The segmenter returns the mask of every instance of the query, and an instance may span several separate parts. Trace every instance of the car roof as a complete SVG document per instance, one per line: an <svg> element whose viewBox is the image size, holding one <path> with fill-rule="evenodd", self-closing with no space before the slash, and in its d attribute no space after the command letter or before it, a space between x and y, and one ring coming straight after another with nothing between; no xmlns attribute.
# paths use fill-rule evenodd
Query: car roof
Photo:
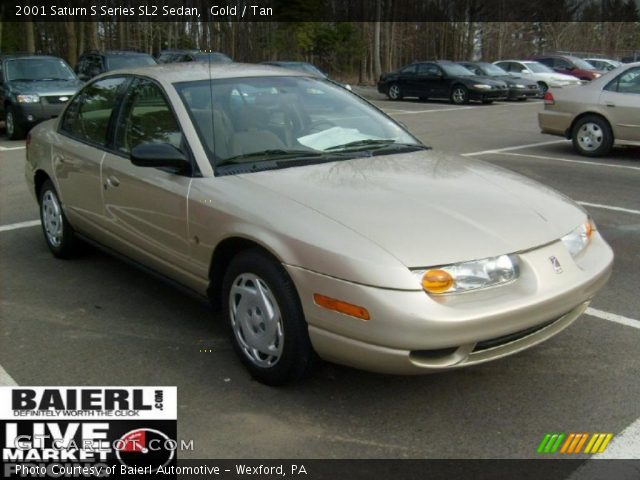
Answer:
<svg viewBox="0 0 640 480"><path fill-rule="evenodd" d="M42 59L47 58L51 59L62 60L62 58L50 55L25 54L0 54L0 59L4 60L17 59Z"/></svg>
<svg viewBox="0 0 640 480"><path fill-rule="evenodd" d="M121 74L125 73L150 77L162 82L172 83L177 82L216 79L251 77L272 76L303 76L312 77L314 76L300 71L288 71L283 73L283 68L265 65L238 63L224 63L210 64L203 62L190 62L186 63L173 63L126 69L114 70L105 75Z"/></svg>

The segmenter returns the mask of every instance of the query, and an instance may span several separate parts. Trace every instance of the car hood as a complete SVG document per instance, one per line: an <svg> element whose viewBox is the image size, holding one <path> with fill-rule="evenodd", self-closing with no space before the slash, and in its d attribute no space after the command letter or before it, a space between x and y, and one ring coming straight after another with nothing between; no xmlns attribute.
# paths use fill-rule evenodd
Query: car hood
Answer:
<svg viewBox="0 0 640 480"><path fill-rule="evenodd" d="M11 82L11 86L14 91L18 93L25 94L52 95L73 95L83 84L78 80L53 80L51 81L15 81Z"/></svg>
<svg viewBox="0 0 640 480"><path fill-rule="evenodd" d="M385 250L408 267L432 266L522 251L555 241L583 222L587 216L583 210L566 197L538 183L507 170L476 160L453 156L434 151L421 151L413 153L379 156L247 174L239 176L254 186L266 188L331 219Z"/></svg>

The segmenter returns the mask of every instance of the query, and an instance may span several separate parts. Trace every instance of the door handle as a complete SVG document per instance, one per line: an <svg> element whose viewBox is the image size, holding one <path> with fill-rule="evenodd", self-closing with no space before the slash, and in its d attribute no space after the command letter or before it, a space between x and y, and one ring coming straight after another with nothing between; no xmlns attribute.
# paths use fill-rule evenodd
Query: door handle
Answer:
<svg viewBox="0 0 640 480"><path fill-rule="evenodd" d="M120 185L120 182L117 177L113 176L109 176L107 179L107 185L109 186L116 187Z"/></svg>

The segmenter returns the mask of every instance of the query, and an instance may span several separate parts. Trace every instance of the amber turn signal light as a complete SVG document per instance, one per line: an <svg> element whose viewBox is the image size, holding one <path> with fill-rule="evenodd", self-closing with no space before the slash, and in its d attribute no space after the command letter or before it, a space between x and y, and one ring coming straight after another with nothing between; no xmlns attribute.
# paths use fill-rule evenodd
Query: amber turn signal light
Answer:
<svg viewBox="0 0 640 480"><path fill-rule="evenodd" d="M455 282L452 276L444 270L436 269L434 270L429 270L425 272L422 278L422 288L429 293L443 293L453 287Z"/></svg>
<svg viewBox="0 0 640 480"><path fill-rule="evenodd" d="M319 294L314 294L314 302L321 307L363 320L369 320L370 318L369 312L365 308Z"/></svg>

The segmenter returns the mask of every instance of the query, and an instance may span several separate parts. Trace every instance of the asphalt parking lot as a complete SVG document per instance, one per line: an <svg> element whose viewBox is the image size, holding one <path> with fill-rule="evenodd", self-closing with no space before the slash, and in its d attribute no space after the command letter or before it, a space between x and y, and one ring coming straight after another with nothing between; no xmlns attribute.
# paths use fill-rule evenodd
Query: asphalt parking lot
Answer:
<svg viewBox="0 0 640 480"><path fill-rule="evenodd" d="M543 344L499 362L448 373L417 377L383 376L327 364L312 379L289 388L268 388L251 380L234 355L219 318L207 306L124 263L91 248L72 261L59 261L50 256L37 223L38 209L23 180L24 143L0 139L0 383L26 385L178 385L180 438L194 440L195 451L182 453L181 458L532 458L546 432L612 432L615 436L607 452L611 456L640 458L640 297L637 292L640 281L640 149L615 149L609 157L592 160L576 155L566 140L539 134L536 114L543 102L497 102L492 105L454 106L444 102L388 101L374 94L373 101L433 148L470 156L520 173L560 191L583 204L617 254L612 278L591 304L591 309L567 330Z"/></svg>

